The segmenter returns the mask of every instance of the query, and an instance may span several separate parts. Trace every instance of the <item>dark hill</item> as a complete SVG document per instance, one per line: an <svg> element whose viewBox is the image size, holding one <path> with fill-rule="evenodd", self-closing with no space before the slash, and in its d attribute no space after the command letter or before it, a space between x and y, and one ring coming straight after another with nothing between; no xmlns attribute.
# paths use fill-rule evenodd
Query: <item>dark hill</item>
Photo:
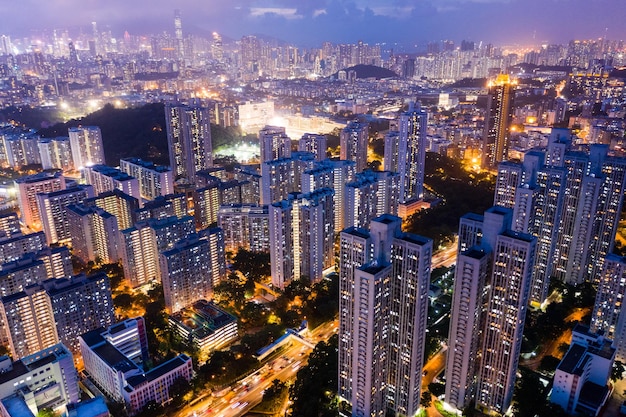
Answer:
<svg viewBox="0 0 626 417"><path fill-rule="evenodd" d="M38 133L43 137L68 136L68 128L81 125L90 126L99 126L102 132L106 163L112 166L118 166L120 158L133 156L152 161L158 164L169 165L166 125L163 103L153 103L134 108L118 109L109 104L105 105L102 109L88 115L81 119L71 120L65 123L58 123L48 128L41 129ZM226 144L234 144L240 142L243 138L239 127L221 127L217 125L211 124L211 133L213 150ZM247 141L254 140L255 136L246 138Z"/></svg>
<svg viewBox="0 0 626 417"><path fill-rule="evenodd" d="M81 125L88 125L99 126L102 132L106 163L112 166L118 166L120 158L134 156L148 159L159 164L169 165L164 107L162 103L154 103L135 108L117 109L108 103L101 109L78 120L73 119L65 123L59 123L49 128L41 129L38 133L43 137L68 136L68 127L75 127Z"/></svg>
<svg viewBox="0 0 626 417"><path fill-rule="evenodd" d="M388 69L372 65L365 65L361 64L343 69L347 72L352 70L356 71L356 76L358 79L369 78L381 79L386 78L394 78L399 76L396 73ZM333 75L336 79L338 73Z"/></svg>

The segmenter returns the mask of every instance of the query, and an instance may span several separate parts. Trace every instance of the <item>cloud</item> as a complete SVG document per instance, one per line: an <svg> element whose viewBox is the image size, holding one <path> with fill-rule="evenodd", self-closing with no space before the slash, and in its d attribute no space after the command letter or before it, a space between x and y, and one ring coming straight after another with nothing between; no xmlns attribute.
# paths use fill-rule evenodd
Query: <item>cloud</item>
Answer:
<svg viewBox="0 0 626 417"><path fill-rule="evenodd" d="M250 17L263 17L268 14L279 16L288 19L300 19L304 17L300 14L297 14L297 9L295 8L264 7L251 7L250 10Z"/></svg>

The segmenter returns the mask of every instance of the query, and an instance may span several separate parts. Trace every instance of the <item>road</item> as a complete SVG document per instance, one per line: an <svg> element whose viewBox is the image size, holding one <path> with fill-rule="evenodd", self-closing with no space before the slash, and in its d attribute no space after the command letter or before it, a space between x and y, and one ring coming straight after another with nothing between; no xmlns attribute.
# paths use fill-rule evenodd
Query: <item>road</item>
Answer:
<svg viewBox="0 0 626 417"><path fill-rule="evenodd" d="M270 386L273 380L288 381L294 378L298 370L307 363L308 357L313 349L295 341L277 359L271 360L251 375L234 384L228 392L220 398L209 397L191 406L187 406L177 413L176 417L198 417L203 416L234 417L241 416L261 402L264 390ZM320 325L306 337L310 342L316 343L329 338L338 330L338 320ZM234 392L234 396L229 392Z"/></svg>
<svg viewBox="0 0 626 417"><path fill-rule="evenodd" d="M521 362L520 364L533 370L537 370L543 357L549 355L560 359L565 354L558 348L562 343L571 344L572 330L567 328L560 336L544 346L543 347L536 356L531 359ZM565 323L580 321L584 316L590 313L591 309L589 308L578 308L564 319Z"/></svg>
<svg viewBox="0 0 626 417"><path fill-rule="evenodd" d="M432 269L440 267L449 267L456 263L458 239L456 236L454 241L449 247L438 252L433 255L432 260Z"/></svg>

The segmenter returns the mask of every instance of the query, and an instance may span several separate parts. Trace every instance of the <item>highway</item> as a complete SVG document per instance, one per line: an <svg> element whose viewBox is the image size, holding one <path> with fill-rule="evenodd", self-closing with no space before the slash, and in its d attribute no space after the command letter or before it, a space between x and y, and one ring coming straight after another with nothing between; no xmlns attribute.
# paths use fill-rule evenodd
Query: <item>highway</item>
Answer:
<svg viewBox="0 0 626 417"><path fill-rule="evenodd" d="M270 386L273 380L288 381L294 378L298 370L307 364L308 357L312 350L303 344L297 342L294 337L294 342L275 359L271 360L251 375L232 385L230 390L223 391L224 395L218 398L210 396L192 406L187 406L177 413L176 417L198 417L202 416L233 417L242 416L256 405L261 402L264 390ZM320 325L305 338L315 344L320 341L329 339L338 329L338 320Z"/></svg>

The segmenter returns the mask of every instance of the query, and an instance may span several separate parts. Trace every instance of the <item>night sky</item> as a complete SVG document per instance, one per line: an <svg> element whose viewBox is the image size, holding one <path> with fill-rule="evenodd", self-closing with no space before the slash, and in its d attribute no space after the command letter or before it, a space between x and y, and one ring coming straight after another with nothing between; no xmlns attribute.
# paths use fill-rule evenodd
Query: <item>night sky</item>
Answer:
<svg viewBox="0 0 626 417"><path fill-rule="evenodd" d="M39 29L70 29L71 36L81 28L89 34L91 21L97 21L99 29L109 27L117 37L127 31L131 34L152 34L164 31L173 32L173 9L181 9L184 33L207 35L216 30L225 37L237 39L246 34L262 34L305 46L319 46L322 41L343 42L398 42L408 45L435 40L449 39L459 42L463 39L488 42L498 45L515 44L562 43L574 38L583 39L599 38L607 35L608 39L626 39L626 0L315 0L48 0L0 0L1 33L16 37L35 33Z"/></svg>

